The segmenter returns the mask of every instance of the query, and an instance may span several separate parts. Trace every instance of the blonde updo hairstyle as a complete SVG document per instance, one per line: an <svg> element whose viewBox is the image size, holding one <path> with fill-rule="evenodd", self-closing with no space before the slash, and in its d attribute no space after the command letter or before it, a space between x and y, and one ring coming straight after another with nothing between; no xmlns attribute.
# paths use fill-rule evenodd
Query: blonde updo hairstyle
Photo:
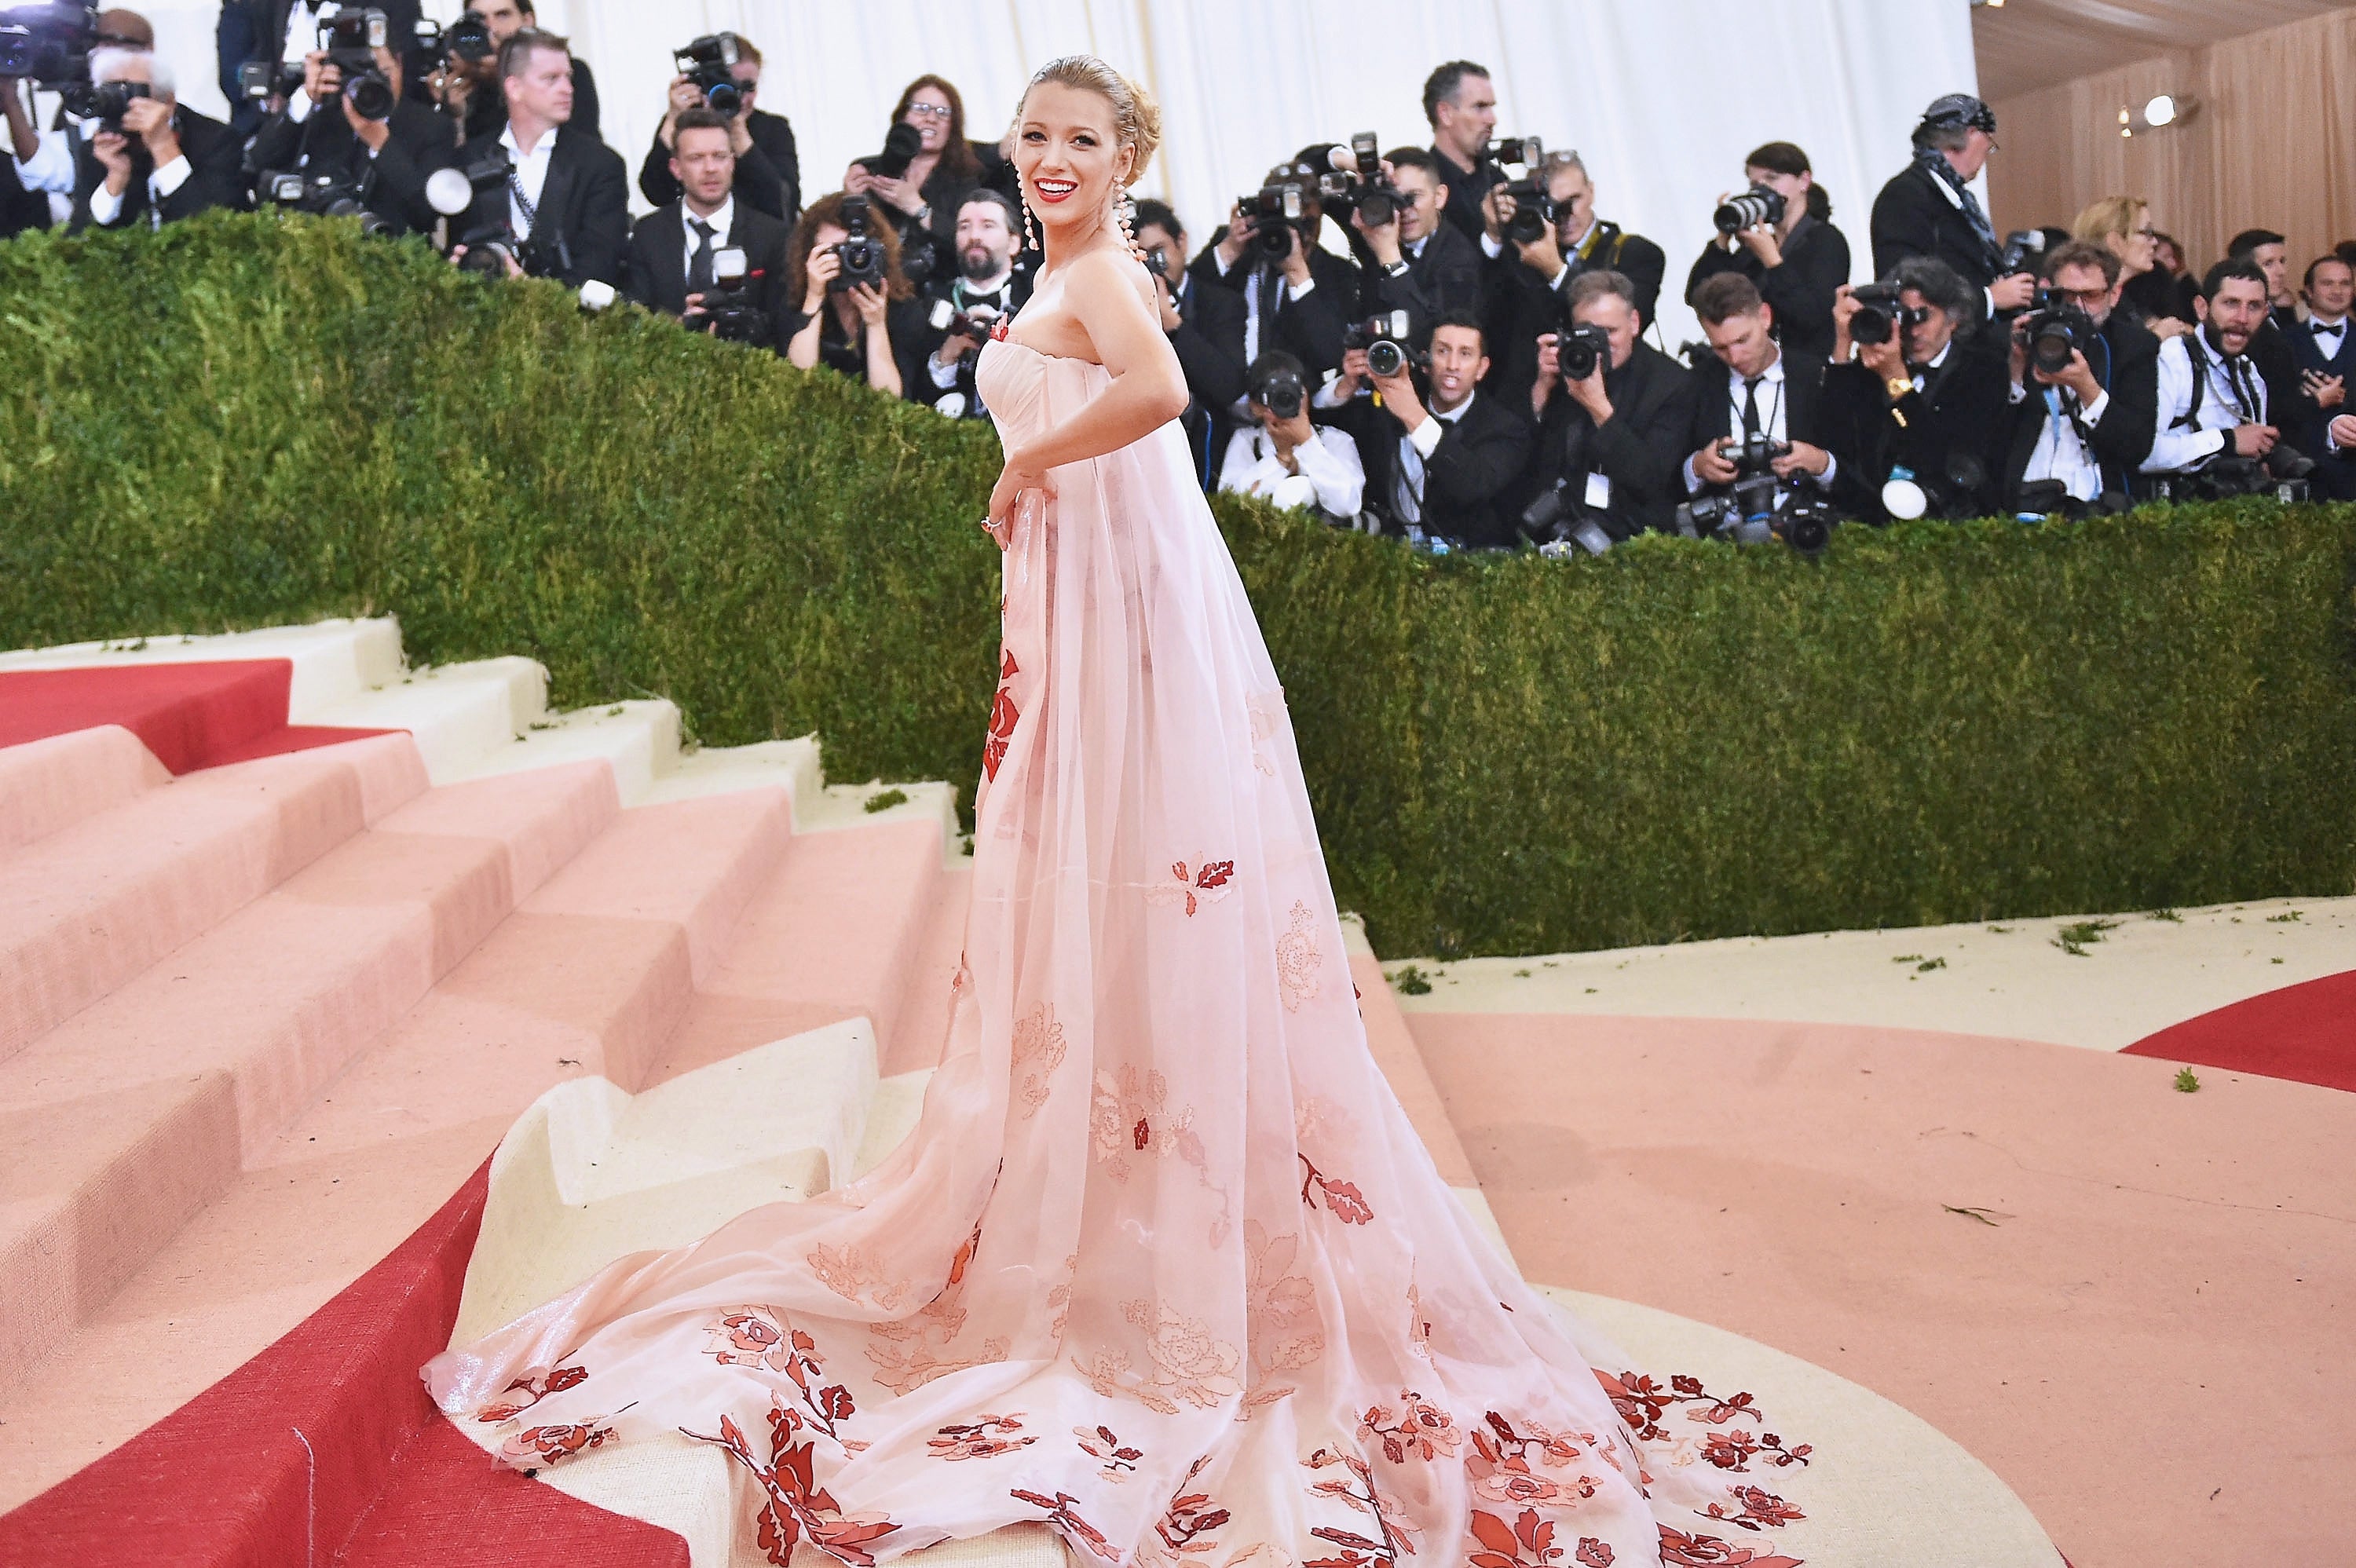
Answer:
<svg viewBox="0 0 2356 1568"><path fill-rule="evenodd" d="M1161 110L1144 89L1096 56L1074 55L1053 59L1035 72L1025 90L1024 101L1030 90L1046 82L1093 92L1106 99L1112 108L1117 141L1133 150L1133 161L1124 184L1133 186L1141 176L1162 138ZM1013 124L1007 139L1011 147L1022 122L1023 104L1019 101Z"/></svg>

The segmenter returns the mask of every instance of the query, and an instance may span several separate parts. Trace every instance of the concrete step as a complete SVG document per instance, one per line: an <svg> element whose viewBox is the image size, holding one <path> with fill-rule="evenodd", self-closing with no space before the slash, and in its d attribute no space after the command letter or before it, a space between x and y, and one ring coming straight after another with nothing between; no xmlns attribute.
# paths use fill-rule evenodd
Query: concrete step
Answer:
<svg viewBox="0 0 2356 1568"><path fill-rule="evenodd" d="M105 725L0 749L0 860L13 850L129 801L168 782L170 775L134 734L119 726Z"/></svg>
<svg viewBox="0 0 2356 1568"><path fill-rule="evenodd" d="M546 716L546 669L530 658L509 656L439 667L421 667L329 704L309 722L340 727L407 730L413 738L431 778L436 784L466 777L487 757L515 744Z"/></svg>
<svg viewBox="0 0 2356 1568"><path fill-rule="evenodd" d="M16 849L0 861L0 1061L423 791L426 782L415 751L402 736L384 736L202 772L154 788Z"/></svg>

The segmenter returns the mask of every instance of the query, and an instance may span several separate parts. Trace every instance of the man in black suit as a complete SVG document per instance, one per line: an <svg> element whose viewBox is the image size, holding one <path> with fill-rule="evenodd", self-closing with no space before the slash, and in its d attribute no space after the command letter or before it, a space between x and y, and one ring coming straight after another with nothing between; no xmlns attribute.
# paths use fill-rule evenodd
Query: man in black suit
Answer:
<svg viewBox="0 0 2356 1568"><path fill-rule="evenodd" d="M2002 251L1990 221L1968 183L1978 176L1995 146L1996 117L1985 102L1967 94L1949 94L1932 102L1913 133L1913 161L1888 182L1877 197L1870 218L1871 246L1876 274L1886 277L1901 260L1917 256L1936 259L1981 295L1982 311L1991 319L2026 307L2034 293L2035 278L2026 272L1998 278Z"/></svg>
<svg viewBox="0 0 2356 1568"><path fill-rule="evenodd" d="M1265 230L1237 208L1190 266L1190 272L1203 287L1226 287L1242 297L1246 316L1244 362L1248 365L1269 348L1280 347L1301 359L1313 381L1340 368L1347 325L1372 311L1412 306L1404 280L1380 277L1369 290L1357 265L1317 243L1325 220L1321 202L1314 196L1316 171L1329 169L1330 144L1315 144L1269 176L1303 187L1298 222L1273 220Z"/></svg>
<svg viewBox="0 0 2356 1568"><path fill-rule="evenodd" d="M1693 368L1693 414L1681 475L1684 495L1724 495L1740 475L1734 455L1748 442L1758 438L1790 450L1772 461L1772 473L1789 487L1805 485L1830 496L1845 513L1861 506L1847 466L1841 464L1826 418L1824 388L1827 361L1784 346L1775 334L1775 312L1753 282L1737 272L1714 274L1698 286L1690 299L1714 357Z"/></svg>
<svg viewBox="0 0 2356 1568"><path fill-rule="evenodd" d="M1012 316L1019 307L1018 290L1027 298L1027 277L1014 266L1022 222L1017 205L991 187L976 187L960 202L953 232L957 267L954 274L928 278L922 288L930 315L921 341L925 374L905 382L904 395L951 418L991 419L975 376L980 347L998 320ZM948 331L958 315L966 316L970 331Z"/></svg>
<svg viewBox="0 0 2356 1568"><path fill-rule="evenodd" d="M506 120L509 106L499 80L498 65L508 41L521 30L539 29L532 0L468 0L466 11L482 20L490 34L493 48L486 59L473 62L453 55L444 59L429 82L431 95L457 123L459 144L468 146L496 138ZM573 109L570 123L576 133L594 139L599 136L599 101L594 77L587 62L576 59L572 62Z"/></svg>
<svg viewBox="0 0 2356 1568"><path fill-rule="evenodd" d="M2247 355L2266 384L2274 422L2282 430L2283 439L2299 447L2300 438L2318 427L2322 414L2302 377L2295 340L2301 325L2289 277L2287 243L2281 233L2262 228L2243 230L2228 240L2226 260L2248 261L2259 269L2266 281L2267 312L2248 347Z"/></svg>
<svg viewBox="0 0 2356 1568"><path fill-rule="evenodd" d="M455 151L452 125L430 107L401 96L404 67L391 48L376 49L376 66L391 84L395 98L390 118L379 121L361 116L344 94L341 70L320 50L310 51L305 61L305 83L287 98L284 108L263 123L246 150L243 167L252 176L269 172L300 172L307 176L330 176L350 187L359 204L385 220L395 233L431 230L438 217L424 194L427 176L450 162Z"/></svg>
<svg viewBox="0 0 2356 1568"><path fill-rule="evenodd" d="M150 53L116 47L92 50L90 68L92 83L126 82L146 85L150 96L132 100L118 125L101 127L80 150L72 227L122 227L135 223L160 225L211 208L240 206L239 143L225 124L177 103L169 62Z"/></svg>
<svg viewBox="0 0 2356 1568"><path fill-rule="evenodd" d="M1381 225L1366 225L1363 210L1352 213L1353 249L1363 248L1362 265L1404 283L1410 298L1411 335L1420 339L1439 317L1454 312L1479 309L1485 261L1478 247L1443 217L1449 195L1438 159L1421 148L1400 147L1385 156L1398 197L1393 221Z"/></svg>
<svg viewBox="0 0 2356 1568"><path fill-rule="evenodd" d="M2335 448L2329 427L2349 412L2348 386L2356 377L2356 322L2351 322L2351 304L2356 304L2356 267L2333 252L2312 261L2302 280L2308 317L2290 335L2301 383L2317 411L2293 440L2301 452L2319 461L2311 481L2315 494L2340 500L2356 500L2356 450L2343 454Z"/></svg>
<svg viewBox="0 0 2356 1568"><path fill-rule="evenodd" d="M1899 262L1883 281L1898 288L1901 316L1881 343L1856 344L1856 360L1835 363L1826 378L1826 430L1869 501L1858 513L1863 521L1885 521L1893 516L1932 515L1957 520L1991 515L1997 507L2009 427L2007 367L2003 348L1977 331L1980 302L1975 291L1949 267L1931 257L1913 256ZM1847 356L1858 302L1846 286L1836 307L1837 362Z"/></svg>
<svg viewBox="0 0 2356 1568"><path fill-rule="evenodd" d="M1160 320L1181 364L1192 400L1183 421L1206 491L1215 484L1216 466L1234 426L1233 410L1245 396L1247 362L1242 355L1246 324L1244 299L1234 291L1217 285L1205 286L1186 269L1187 238L1173 210L1165 204L1150 198L1137 202L1131 229L1155 279Z"/></svg>
<svg viewBox="0 0 2356 1568"><path fill-rule="evenodd" d="M1458 311L1435 324L1427 356L1426 389L1419 391L1411 364L1391 377L1372 376L1363 349L1349 350L1343 375L1318 395L1317 405L1357 440L1366 480L1363 504L1392 532L1414 539L1436 538L1467 549L1513 549L1516 542L1511 499L1529 456L1529 422L1518 410L1476 389L1487 368L1483 331L1476 315Z"/></svg>
<svg viewBox="0 0 2356 1568"><path fill-rule="evenodd" d="M1652 321L1665 271L1665 254L1655 242L1596 216L1595 187L1578 153L1549 155L1543 176L1557 215L1552 229L1526 242L1511 242L1505 237L1516 203L1502 190L1493 191L1485 203L1487 224L1481 243L1489 261L1483 311L1502 351L1493 357L1491 389L1504 398L1533 398L1539 379L1537 341L1564 321L1569 289L1582 274L1609 272L1625 280L1633 294L1640 334Z"/></svg>
<svg viewBox="0 0 2356 1568"><path fill-rule="evenodd" d="M1636 284L1622 274L1607 270L1583 272L1569 284L1567 300L1572 330L1600 331L1609 344L1590 374L1574 380L1562 368L1563 335L1552 332L1538 339L1537 379L1531 392L1539 424L1528 489L1536 496L1557 495L1562 520L1592 519L1615 542L1646 530L1669 530L1682 489L1678 475L1694 421L1694 386L1687 368L1641 340Z"/></svg>
<svg viewBox="0 0 2356 1568"><path fill-rule="evenodd" d="M1494 87L1487 69L1466 59L1441 64L1429 75L1422 90L1422 104L1435 139L1430 153L1446 194L1442 210L1446 220L1468 240L1477 242L1483 233L1483 198L1491 188L1505 180L1505 174L1488 154L1497 118Z"/></svg>
<svg viewBox="0 0 2356 1568"><path fill-rule="evenodd" d="M2150 452L2157 422L2158 337L2117 309L2123 278L2118 256L2105 245L2072 241L2047 253L2042 272L2056 303L2078 307L2096 329L2093 341L2074 348L2066 366L2051 372L2033 363L2029 338L2017 322L2011 336L2009 393L2016 413L2006 461L2005 504L2026 515L2079 511L2104 496L2125 497L2132 476Z"/></svg>
<svg viewBox="0 0 2356 1568"><path fill-rule="evenodd" d="M737 37L738 58L730 73L739 91L739 110L727 120L736 161L736 197L791 228L801 208L798 148L787 119L756 107L763 55L750 40ZM706 108L704 92L681 74L671 80L668 110L638 173L639 190L649 202L659 207L680 199L680 187L669 170L674 128L681 112Z"/></svg>
<svg viewBox="0 0 2356 1568"><path fill-rule="evenodd" d="M491 152L466 160L472 169L507 164L505 185L478 195L466 232L503 229L516 251L503 261L509 276L523 275L519 256L530 260L534 272L577 287L592 279L618 287L627 231L627 173L618 155L572 123L573 81L569 47L563 37L527 28L511 36L499 51L500 85L508 112ZM462 245L452 248L454 261L465 251Z"/></svg>
<svg viewBox="0 0 2356 1568"><path fill-rule="evenodd" d="M741 252L744 265L743 287L769 319L773 330L758 340L775 347L774 325L781 320L787 229L784 224L737 198L733 183L736 163L727 118L700 108L682 112L676 126L670 175L681 196L637 220L627 248L624 292L639 304L682 318L690 328L708 328L701 308L705 293L721 285L720 255L728 250Z"/></svg>

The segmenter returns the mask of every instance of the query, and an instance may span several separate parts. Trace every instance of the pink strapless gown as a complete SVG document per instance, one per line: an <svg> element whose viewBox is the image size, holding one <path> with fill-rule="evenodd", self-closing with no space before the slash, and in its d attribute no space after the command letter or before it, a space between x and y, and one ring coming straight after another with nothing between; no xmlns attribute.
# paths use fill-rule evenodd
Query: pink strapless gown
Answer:
<svg viewBox="0 0 2356 1568"><path fill-rule="evenodd" d="M1053 1525L1082 1563L1500 1568L1741 1561L1688 1554L1685 1538L1776 1500L1665 1448L1659 1415L1699 1392L1627 1383L1615 1359L1601 1381L1558 1314L1468 1221L1370 1057L1280 687L1174 422L1117 453L1057 469L1055 498L1027 497L1003 560L1003 650L978 803L971 910L950 1042L912 1136L868 1177L816 1200L755 1208L687 1249L625 1257L556 1300L423 1370L433 1397L454 1418L503 1423L507 1461L532 1467L632 1434L677 1430L728 1447L746 1494L740 1528L782 1565L798 1540L862 1565L1023 1520ZM995 341L981 352L978 384L1010 443L1067 415L1108 386L1103 368Z"/></svg>

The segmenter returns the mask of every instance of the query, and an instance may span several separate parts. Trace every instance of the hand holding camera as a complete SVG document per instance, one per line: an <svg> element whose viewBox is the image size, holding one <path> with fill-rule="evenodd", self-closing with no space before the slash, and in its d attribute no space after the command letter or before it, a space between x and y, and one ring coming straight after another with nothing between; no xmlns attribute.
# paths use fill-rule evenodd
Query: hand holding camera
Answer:
<svg viewBox="0 0 2356 1568"><path fill-rule="evenodd" d="M825 305L828 294L836 291L835 285L842 272L842 260L838 247L823 247L813 250L809 258L806 270L806 291L801 312L806 316L816 315Z"/></svg>
<svg viewBox="0 0 2356 1568"><path fill-rule="evenodd" d="M2034 275L2026 272L1998 278L1990 287L1990 297L1997 313L2000 314L2025 309L2034 302L2039 285Z"/></svg>
<svg viewBox="0 0 2356 1568"><path fill-rule="evenodd" d="M2234 455L2254 458L2265 456L2273 451L2280 438L2280 432L2276 427L2264 424L2248 423L2235 427L2232 434L2231 450Z"/></svg>
<svg viewBox="0 0 2356 1568"><path fill-rule="evenodd" d="M171 107L151 96L133 101L124 110L122 123L126 134L139 136L144 143L155 165L161 168L181 155L181 148L173 127Z"/></svg>

